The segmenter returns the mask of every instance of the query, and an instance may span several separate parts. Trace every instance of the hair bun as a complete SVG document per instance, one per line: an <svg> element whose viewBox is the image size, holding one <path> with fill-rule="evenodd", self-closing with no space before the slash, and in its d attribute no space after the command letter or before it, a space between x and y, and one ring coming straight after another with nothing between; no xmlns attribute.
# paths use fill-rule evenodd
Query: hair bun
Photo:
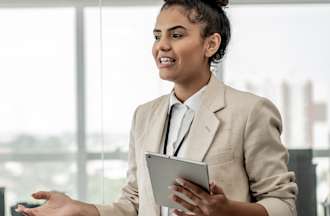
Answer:
<svg viewBox="0 0 330 216"><path fill-rule="evenodd" d="M212 6L215 6L221 8L227 6L229 2L229 0L203 0L204 2Z"/></svg>
<svg viewBox="0 0 330 216"><path fill-rule="evenodd" d="M215 0L216 4L221 7L224 7L228 5L229 1L230 0Z"/></svg>

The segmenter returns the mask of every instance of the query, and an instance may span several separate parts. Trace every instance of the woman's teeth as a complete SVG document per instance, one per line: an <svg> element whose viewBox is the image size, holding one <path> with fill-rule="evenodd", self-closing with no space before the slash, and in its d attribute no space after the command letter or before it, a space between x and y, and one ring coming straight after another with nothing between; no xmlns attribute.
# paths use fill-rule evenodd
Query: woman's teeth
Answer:
<svg viewBox="0 0 330 216"><path fill-rule="evenodd" d="M167 57L161 57L160 59L160 63L163 64L169 64L167 65L171 64L174 64L175 60L171 58Z"/></svg>

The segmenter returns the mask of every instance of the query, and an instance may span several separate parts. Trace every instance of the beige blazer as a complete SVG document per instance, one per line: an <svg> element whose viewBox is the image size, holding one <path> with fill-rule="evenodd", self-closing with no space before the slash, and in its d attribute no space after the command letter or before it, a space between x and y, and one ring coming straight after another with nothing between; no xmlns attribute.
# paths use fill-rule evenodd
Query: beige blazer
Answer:
<svg viewBox="0 0 330 216"><path fill-rule="evenodd" d="M246 202L257 202L265 207L268 212L269 216L296 216L295 201L297 190L297 186L294 181L294 173L288 172L287 167L288 154L287 150L282 144L280 139L281 129L281 118L279 112L269 100L247 93L236 90L224 84L212 75L203 95L201 108L196 114L189 133L185 142L185 150L182 155L188 159L207 162L209 166L210 181L214 181L222 188L229 199ZM123 188L120 198L115 202L106 206L96 205L101 216L131 216L135 215L148 216L160 216L160 206L155 203L151 185L144 155L145 151L159 152L169 103L169 95L166 95L142 105L137 108L133 119L130 140L127 179L127 183Z"/></svg>

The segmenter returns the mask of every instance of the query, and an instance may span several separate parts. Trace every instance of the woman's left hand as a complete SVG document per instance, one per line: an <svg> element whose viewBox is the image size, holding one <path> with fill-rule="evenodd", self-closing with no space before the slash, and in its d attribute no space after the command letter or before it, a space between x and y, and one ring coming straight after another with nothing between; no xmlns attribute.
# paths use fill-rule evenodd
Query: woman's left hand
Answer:
<svg viewBox="0 0 330 216"><path fill-rule="evenodd" d="M177 184L172 186L171 188L173 191L172 200L182 206L186 209L189 210L189 214L185 212L175 208L172 212L179 216L191 216L191 212L195 215L202 216L220 216L218 215L225 216L230 215L230 200L227 199L222 189L214 183L210 183L210 193L207 192L199 186L181 178L177 179ZM178 196L174 194L174 191L178 192L185 195L195 203L195 205L188 202L184 200Z"/></svg>

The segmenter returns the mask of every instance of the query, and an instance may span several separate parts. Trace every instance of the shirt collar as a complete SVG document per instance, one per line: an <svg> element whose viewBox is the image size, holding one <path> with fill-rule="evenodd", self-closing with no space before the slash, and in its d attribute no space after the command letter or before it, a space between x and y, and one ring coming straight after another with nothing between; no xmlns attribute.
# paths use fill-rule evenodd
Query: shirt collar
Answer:
<svg viewBox="0 0 330 216"><path fill-rule="evenodd" d="M206 88L207 85L204 86L194 94L191 96L183 103L179 101L174 92L174 90L173 89L170 95L170 99L168 113L170 109L170 108L175 105L178 104L185 105L191 109L195 112L197 112L201 104L201 100L202 96L203 93Z"/></svg>

